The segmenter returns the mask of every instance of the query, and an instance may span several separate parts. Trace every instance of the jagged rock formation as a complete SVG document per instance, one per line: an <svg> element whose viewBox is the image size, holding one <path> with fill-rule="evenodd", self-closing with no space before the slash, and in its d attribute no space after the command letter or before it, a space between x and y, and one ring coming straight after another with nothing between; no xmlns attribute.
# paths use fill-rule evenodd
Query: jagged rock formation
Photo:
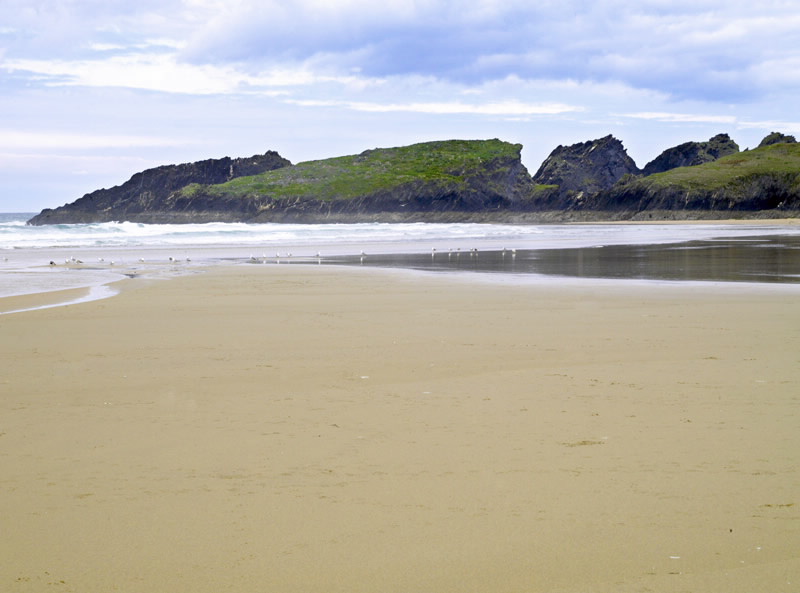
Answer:
<svg viewBox="0 0 800 593"><path fill-rule="evenodd" d="M739 152L739 146L726 134L719 134L704 142L687 142L675 147L667 149L643 168L642 174L646 176L667 171L679 167L694 166L713 161L723 156Z"/></svg>
<svg viewBox="0 0 800 593"><path fill-rule="evenodd" d="M717 160L700 165L673 169L657 175L626 180L612 188L598 193L581 205L585 210L613 213L615 218L713 218L754 216L796 216L800 208L800 143L777 143L723 157Z"/></svg>
<svg viewBox="0 0 800 593"><path fill-rule="evenodd" d="M255 222L321 222L402 221L549 222L608 219L766 217L800 215L800 145L790 136L772 133L756 149L739 152L736 144L724 133L703 142L690 142L667 150L645 168L653 174L642 175L620 141L612 136L555 149L532 178L520 160L521 146L496 140L430 142L403 147L368 150L359 154L292 165L273 151L246 159L220 159L160 167L139 173L120 186L96 191L60 208L45 210L28 222L38 224L126 221L150 223Z"/></svg>
<svg viewBox="0 0 800 593"><path fill-rule="evenodd" d="M768 146L773 144L782 143L796 143L795 137L791 135L787 135L777 132L772 132L766 136L760 143L758 147Z"/></svg>
<svg viewBox="0 0 800 593"><path fill-rule="evenodd" d="M240 220L251 222L334 222L376 220L386 221L457 220L493 212L522 209L531 191L531 177L519 158L522 146L497 140L475 141L450 140L417 144L404 147L368 150L360 154L308 162L219 185L190 186L170 196L172 212L192 212L195 218L219 220L231 212Z"/></svg>
<svg viewBox="0 0 800 593"><path fill-rule="evenodd" d="M291 165L275 153L248 168L240 161L230 161L232 167L219 167L223 160L178 166L180 176L169 167L138 173L127 184L111 190L99 190L57 210L47 210L31 220L29 224L48 224L56 222L90 222L120 220L149 223L254 222L329 222L363 220L446 220L497 211L523 209L532 192L532 181L520 158L521 146L496 140L478 141L453 140L418 144L406 147L368 150L360 154Z"/></svg>
<svg viewBox="0 0 800 593"><path fill-rule="evenodd" d="M575 202L579 202L587 196L610 188L624 176L637 174L639 170L635 163L628 155L621 141L610 135L599 139L569 146L558 146L542 164L533 178L535 183L541 186L558 186L557 192L550 195L550 207L561 208ZM540 207L548 206L545 201L541 201Z"/></svg>
<svg viewBox="0 0 800 593"><path fill-rule="evenodd" d="M192 163L161 166L138 173L124 184L108 189L95 190L72 203L55 209L46 209L29 221L29 224L40 225L45 224L129 221L149 222L154 213L163 212L169 208L167 200L172 193L194 183L213 184L222 183L239 177L252 175L291 165L288 161L272 150L263 154L245 158L232 158L210 159Z"/></svg>

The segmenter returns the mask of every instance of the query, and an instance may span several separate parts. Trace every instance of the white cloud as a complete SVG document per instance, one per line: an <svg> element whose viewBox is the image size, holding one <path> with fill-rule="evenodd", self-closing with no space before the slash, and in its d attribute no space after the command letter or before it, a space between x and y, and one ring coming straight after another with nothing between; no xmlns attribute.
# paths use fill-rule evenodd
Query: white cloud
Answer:
<svg viewBox="0 0 800 593"><path fill-rule="evenodd" d="M302 106L317 107L342 107L356 111L379 113L402 112L409 112L431 114L466 114L502 116L539 115L552 115L570 112L582 111L580 107L559 103L524 103L517 101L490 102L481 104L470 104L459 102L427 102L391 103L317 100L289 100L289 102Z"/></svg>
<svg viewBox="0 0 800 593"><path fill-rule="evenodd" d="M737 127L741 129L752 129L776 131L789 134L800 134L800 121L768 120L763 120L759 121L739 121Z"/></svg>
<svg viewBox="0 0 800 593"><path fill-rule="evenodd" d="M620 0L568 0L535 2L487 0L464 2L441 0L388 0L378 3L367 0L299 0L284 2L277 0L143 0L130 6L120 1L55 2L51 7L43 0L10 0L10 9L0 9L9 31L25 31L26 42L10 46L8 60L77 63L87 59L80 51L88 48L107 53L106 59L126 57L130 62L109 61L109 69L131 66L135 81L129 86L172 92L233 92L238 85L307 84L311 81L357 75L360 80L419 75L472 86L514 75L525 80L571 79L586 82L618 83L680 97L724 101L729 97L756 97L776 87L797 88L798 78L770 66L800 60L800 14L791 3L769 0L753 5L742 0L728 0L723 8L718 0L675 1L647 0L632 5ZM64 73L78 84L101 85L107 75L111 85L120 85L119 77L95 64L97 75ZM139 76L145 52L159 56L159 67ZM300 76L286 77L288 70L299 70ZM156 83L146 84L151 74ZM36 47L35 55L24 51Z"/></svg>
<svg viewBox="0 0 800 593"><path fill-rule="evenodd" d="M653 120L662 122L683 123L704 123L727 124L734 124L738 122L736 116L696 114L656 112L639 112L635 113L620 114L624 117L647 120Z"/></svg>
<svg viewBox="0 0 800 593"><path fill-rule="evenodd" d="M173 146L180 143L172 139L161 137L126 135L103 135L76 133L38 132L0 129L0 143L7 151L15 151L36 149L40 150L67 149L74 150L167 146Z"/></svg>
<svg viewBox="0 0 800 593"><path fill-rule="evenodd" d="M179 62L171 54L131 54L120 56L113 56L103 60L78 60L72 61L52 60L6 59L1 66L11 71L20 70L36 76L46 84L55 86L76 85L95 87L119 87L185 94L222 94L240 91L249 92L265 87L279 87L309 84L314 80L314 74L302 69L276 69L270 72L252 75L238 70L233 66L193 65Z"/></svg>

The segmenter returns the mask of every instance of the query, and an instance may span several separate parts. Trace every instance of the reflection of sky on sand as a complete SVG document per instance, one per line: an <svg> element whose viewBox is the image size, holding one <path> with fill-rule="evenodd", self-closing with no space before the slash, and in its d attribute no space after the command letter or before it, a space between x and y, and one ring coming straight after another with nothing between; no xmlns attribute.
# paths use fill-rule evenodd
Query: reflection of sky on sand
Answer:
<svg viewBox="0 0 800 593"><path fill-rule="evenodd" d="M314 263L376 266L435 271L449 271L506 274L508 279L581 278L762 282L763 283L800 283L800 227L792 225L744 224L619 225L615 224L567 225L413 225L366 224L362 225L293 225L293 234L278 225L245 225L250 235L245 243L238 243L230 236L231 225L215 225L201 245L192 243L201 225L156 225L142 229L137 225L128 242L118 246L95 246L91 234L72 247L4 248L0 254L0 297L101 286L128 277L165 277L193 273L213 265ZM153 244L138 244L140 233L146 233ZM167 243L178 235L182 237L177 245ZM234 225L239 240L241 225ZM360 252L368 254L362 262ZM280 240L272 235L279 230ZM157 229L162 235L151 236Z"/></svg>
<svg viewBox="0 0 800 593"><path fill-rule="evenodd" d="M431 271L453 271L512 274L534 274L569 277L644 280L793 283L800 282L800 237L793 235L740 239L721 239L694 241L677 244L647 245L612 245L563 249L521 250L463 251L432 252L424 255L379 254L363 257L333 258L334 263L406 268Z"/></svg>

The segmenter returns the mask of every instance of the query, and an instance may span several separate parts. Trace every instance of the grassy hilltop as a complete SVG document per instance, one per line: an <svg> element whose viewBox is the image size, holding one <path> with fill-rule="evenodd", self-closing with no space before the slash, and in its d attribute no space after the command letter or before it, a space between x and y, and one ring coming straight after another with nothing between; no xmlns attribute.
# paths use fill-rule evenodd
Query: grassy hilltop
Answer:
<svg viewBox="0 0 800 593"><path fill-rule="evenodd" d="M217 212L235 210L251 222L345 220L353 218L403 220L430 218L444 219L444 213L471 213L519 207L534 192L530 176L520 160L521 145L495 140L452 140L422 143L402 147L371 149L359 154L305 162L214 185L191 184L171 196L167 205L172 211Z"/></svg>
<svg viewBox="0 0 800 593"><path fill-rule="evenodd" d="M204 191L208 196L264 196L276 199L295 198L311 198L324 201L350 199L398 188L410 183L429 183L443 187L467 188L468 178L485 164L500 159L514 159L519 157L521 146L496 140L478 141L450 140L393 148L382 148L365 151L359 154L305 162L251 176L237 178L225 183L210 186L190 185L181 192L183 196L191 196Z"/></svg>
<svg viewBox="0 0 800 593"><path fill-rule="evenodd" d="M601 192L585 203L582 207L589 210L616 211L715 211L745 212L767 210L795 211L800 209L800 143L778 143L728 155L700 165L676 168L642 178L629 176L607 191Z"/></svg>
<svg viewBox="0 0 800 593"><path fill-rule="evenodd" d="M525 222L665 218L786 217L800 214L800 146L791 137L769 135L757 149L742 152L726 135L719 135L706 142L691 142L669 149L642 171L628 156L622 143L612 136L555 149L532 178L521 161L521 145L495 140L451 140L421 143L403 147L370 149L359 154L292 164L273 151L246 159L214 159L179 165L168 165L138 173L121 186L95 191L57 209L46 209L28 222L32 224L120 221L151 223L253 222L380 222L426 221ZM660 168L664 171L647 175L648 169Z"/></svg>

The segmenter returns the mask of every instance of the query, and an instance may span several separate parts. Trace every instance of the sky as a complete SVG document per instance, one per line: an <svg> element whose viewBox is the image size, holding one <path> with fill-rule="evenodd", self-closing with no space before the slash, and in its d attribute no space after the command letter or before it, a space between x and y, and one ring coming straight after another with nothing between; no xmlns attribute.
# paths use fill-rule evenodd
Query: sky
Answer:
<svg viewBox="0 0 800 593"><path fill-rule="evenodd" d="M800 136L800 0L588 0L223 0L0 0L0 212L31 212L68 203L93 190L122 184L138 171L157 166L226 156L243 157L274 150L294 163L431 140L498 138L523 145L522 160L532 175L554 148L614 134L641 168L669 147L727 132L742 148L755 147L771 130Z"/></svg>

